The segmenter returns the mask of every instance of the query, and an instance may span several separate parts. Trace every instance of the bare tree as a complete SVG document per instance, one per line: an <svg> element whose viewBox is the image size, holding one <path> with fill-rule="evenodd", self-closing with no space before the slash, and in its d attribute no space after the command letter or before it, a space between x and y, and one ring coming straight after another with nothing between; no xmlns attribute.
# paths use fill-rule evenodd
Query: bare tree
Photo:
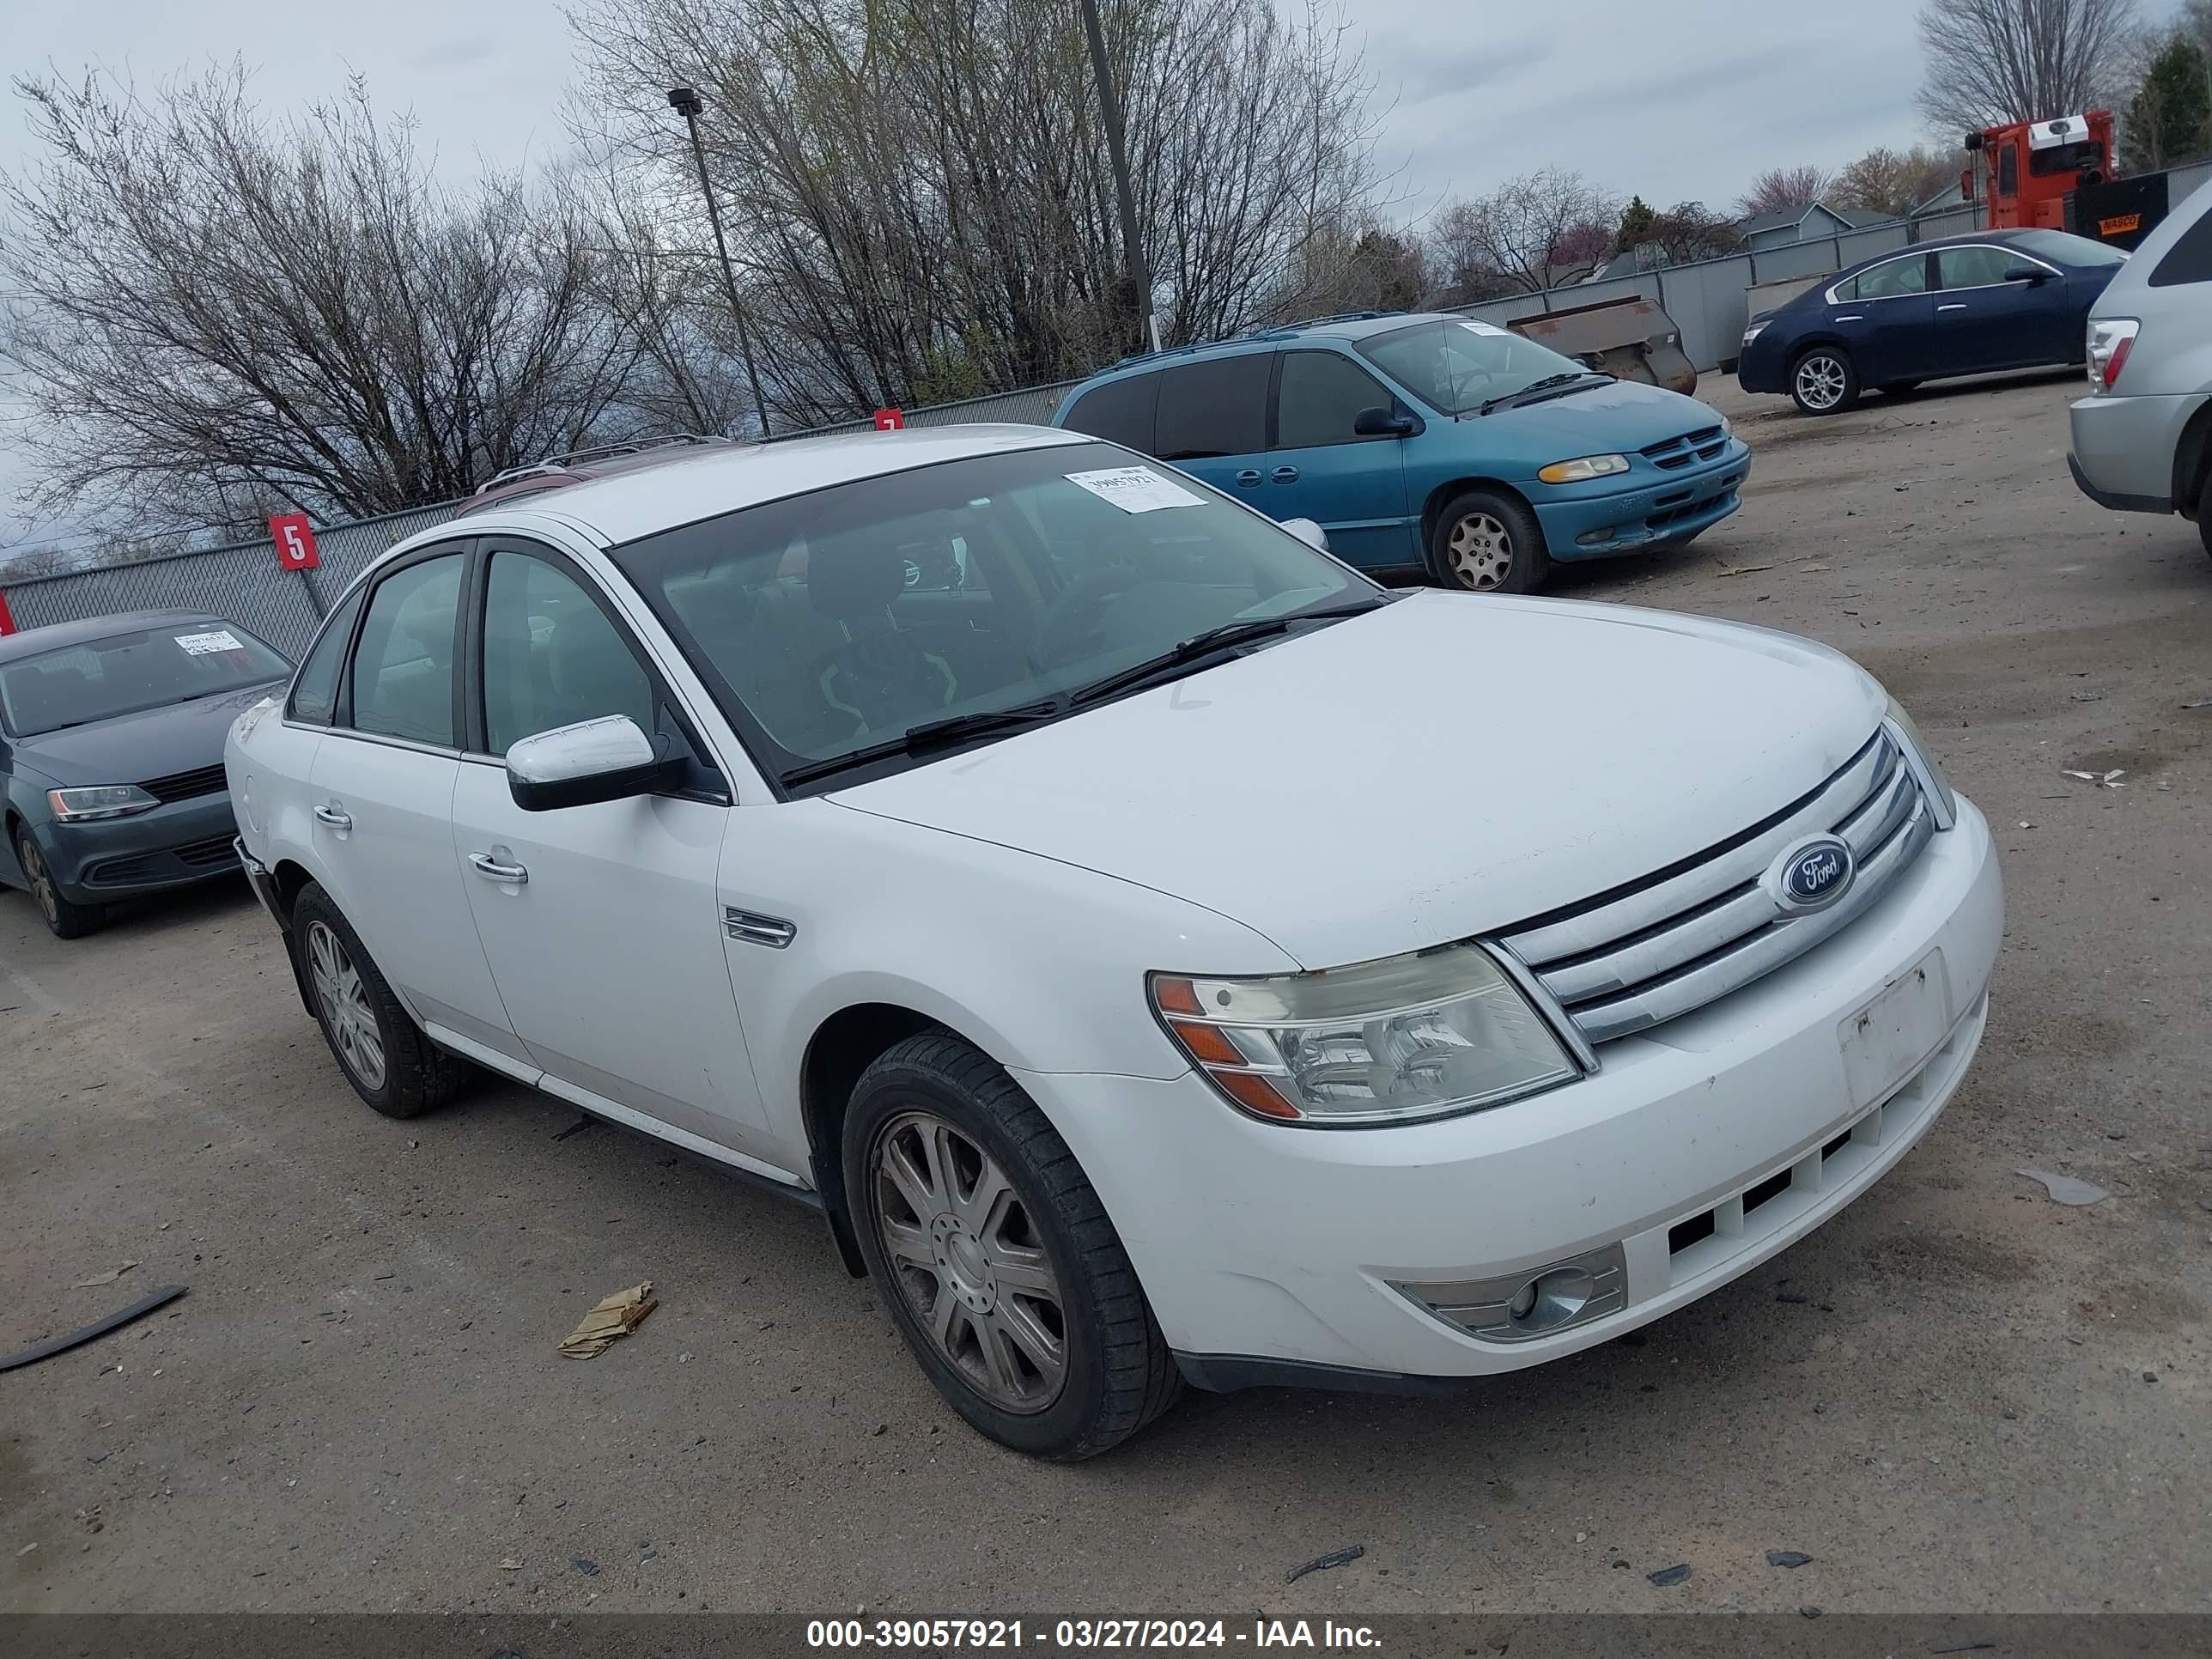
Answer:
<svg viewBox="0 0 2212 1659"><path fill-rule="evenodd" d="M1917 144L1904 152L1877 146L1840 171L1826 199L1833 204L1904 218L1948 187L1955 191L1967 160L1962 149L1937 149Z"/></svg>
<svg viewBox="0 0 2212 1659"><path fill-rule="evenodd" d="M2136 0L1928 0L1918 16L1927 76L1917 99L1923 115L1936 130L1960 135L1990 126L2077 113L2110 100L2118 89L2124 52L2136 21Z"/></svg>
<svg viewBox="0 0 2212 1659"><path fill-rule="evenodd" d="M957 398L1083 373L1133 344L1131 303L1078 9L1060 0L579 0L572 15L594 130L640 171L644 196L662 204L671 243L704 246L702 209L678 126L665 118L661 91L681 83L701 91L708 163L778 416L795 423L848 416L878 404ZM1267 0L1121 0L1104 8L1105 44L1123 95L1134 192L1165 333L1174 341L1214 337L1273 315L1311 275L1308 241L1360 222L1374 187L1367 84L1346 34L1314 9L1287 20Z"/></svg>
<svg viewBox="0 0 2212 1659"><path fill-rule="evenodd" d="M26 547L11 553L0 552L0 580L9 579L22 580L62 573L75 568L76 562L68 550L58 545L46 544L34 547Z"/></svg>
<svg viewBox="0 0 2212 1659"><path fill-rule="evenodd" d="M594 257L579 226L548 211L516 178L488 175L465 198L434 185L404 123L380 121L358 83L347 98L291 121L272 122L252 101L243 70L234 66L142 94L104 77L18 80L40 159L0 185L9 228L0 245L0 287L15 290L0 319L0 362L17 371L43 505L93 514L107 506L185 528L236 526L277 507L357 517L459 495L493 470L572 444L631 416L620 406L638 360L634 344L591 301Z"/></svg>
<svg viewBox="0 0 2212 1659"><path fill-rule="evenodd" d="M1708 210L1702 202L1687 200L1654 216L1648 227L1647 239L1662 248L1671 263L1690 263L1723 257L1737 252L1741 239L1738 222Z"/></svg>
<svg viewBox="0 0 2212 1659"><path fill-rule="evenodd" d="M1737 204L1746 217L1791 210L1802 210L1823 200L1834 179L1832 174L1814 164L1769 168L1759 175Z"/></svg>
<svg viewBox="0 0 2212 1659"><path fill-rule="evenodd" d="M1441 267L1451 286L1469 299L1483 296L1466 291L1487 285L1486 277L1504 284L1507 291L1536 292L1552 285L1554 275L1567 268L1586 275L1590 259L1602 258L1610 249L1621 214L1620 202L1576 171L1547 168L1509 180L1485 197L1448 203L1434 217L1432 236Z"/></svg>

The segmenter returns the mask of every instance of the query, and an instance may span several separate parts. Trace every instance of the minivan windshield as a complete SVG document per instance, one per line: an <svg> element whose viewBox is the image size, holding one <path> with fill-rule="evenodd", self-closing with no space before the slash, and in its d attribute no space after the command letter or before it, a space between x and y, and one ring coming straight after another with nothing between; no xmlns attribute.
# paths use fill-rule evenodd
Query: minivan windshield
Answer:
<svg viewBox="0 0 2212 1659"><path fill-rule="evenodd" d="M1090 442L987 454L834 486L643 538L610 553L685 653L765 770L793 790L833 787L1076 712L1098 700L1217 664L1231 649L1271 642L1387 600L1381 588L1191 478L1113 446Z"/></svg>
<svg viewBox="0 0 2212 1659"><path fill-rule="evenodd" d="M165 624L61 647L0 665L0 721L14 737L27 737L289 678L292 667L283 657L231 623L206 619Z"/></svg>
<svg viewBox="0 0 2212 1659"><path fill-rule="evenodd" d="M1356 349L1437 412L1457 416L1538 391L1565 392L1601 378L1577 362L1510 331L1474 319L1452 319L1417 324L1358 341Z"/></svg>

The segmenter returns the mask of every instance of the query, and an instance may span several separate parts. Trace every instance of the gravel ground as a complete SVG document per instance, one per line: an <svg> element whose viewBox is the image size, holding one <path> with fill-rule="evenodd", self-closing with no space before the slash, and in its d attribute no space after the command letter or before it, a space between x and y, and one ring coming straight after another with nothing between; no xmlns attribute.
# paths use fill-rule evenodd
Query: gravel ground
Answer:
<svg viewBox="0 0 2212 1659"><path fill-rule="evenodd" d="M1338 1613L1482 1609L2208 1610L2208 1304L2212 1304L2212 1131L2206 1126L2212 707L2211 566L2188 524L2109 516L2076 495L2063 461L2070 375L1933 392L1821 422L1719 388L1758 457L1743 512L1680 555L1566 573L1558 590L1800 629L1851 652L1906 700L2001 836L2011 924L1980 1064L1933 1133L1888 1179L1827 1227L1730 1287L1629 1339L1443 1402L1276 1392L1198 1397L1117 1455L1076 1468L1036 1465L978 1441L937 1402L864 1285L844 1277L818 1220L616 1128L556 1139L572 1110L506 1085L413 1124L377 1119L349 1093L291 989L273 933L238 884L143 908L88 941L57 944L19 893L0 896L0 1350L76 1328L167 1281L191 1284L185 1301L70 1355L0 1378L0 1609L662 1610ZM590 1364L559 1358L557 1340L598 1297L649 1278L664 1302L640 1332ZM2024 1164L2094 1181L2112 1195L2088 1209L2051 1203ZM1356 1543L1364 1557L1285 1585L1291 1565ZM1691 1576L1662 1589L1645 1575L1680 1563ZM2068 776L2123 769L2118 788Z"/></svg>

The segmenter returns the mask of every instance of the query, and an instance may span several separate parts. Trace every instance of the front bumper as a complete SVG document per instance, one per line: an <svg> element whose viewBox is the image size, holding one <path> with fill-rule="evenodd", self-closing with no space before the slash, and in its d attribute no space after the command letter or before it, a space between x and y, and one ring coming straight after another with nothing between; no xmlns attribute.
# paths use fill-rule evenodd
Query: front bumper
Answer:
<svg viewBox="0 0 2212 1659"><path fill-rule="evenodd" d="M227 791L161 805L130 817L73 823L52 819L34 829L50 872L62 893L75 902L94 903L182 886L230 872L238 867L233 842L237 829Z"/></svg>
<svg viewBox="0 0 2212 1659"><path fill-rule="evenodd" d="M2108 509L2166 514L2176 510L2173 477L2177 447L2189 420L2207 400L2203 396L2132 396L2106 394L2078 399L2070 405L2069 466L2078 487L2092 500Z"/></svg>
<svg viewBox="0 0 2212 1659"><path fill-rule="evenodd" d="M1407 1128L1328 1132L1261 1124L1231 1110L1195 1075L1172 1081L1026 1073L1019 1076L1074 1150L1119 1231L1167 1339L1201 1386L1323 1376L1334 1386L1427 1384L1522 1368L1609 1340L1719 1287L1820 1224L1874 1183L1928 1129L1966 1073L1985 1021L1987 986L2002 931L2002 883L1984 820L1962 799L1958 818L1876 907L1814 951L1704 1010L1601 1048L1601 1070L1580 1082L1498 1110ZM1507 1342L1474 1337L1397 1286L1455 1286L1511 1277L1617 1248L1622 1269L1615 1311L1549 1334ZM1878 998L1926 971L1925 1041L1873 1068L1844 1035Z"/></svg>
<svg viewBox="0 0 2212 1659"><path fill-rule="evenodd" d="M1739 492L1750 471L1750 453L1741 441L1730 437L1721 457L1694 471L1638 475L1632 487L1604 494L1560 495L1538 482L1522 485L1542 528L1550 557L1556 562L1601 558L1644 550L1694 535L1733 514L1740 504Z"/></svg>

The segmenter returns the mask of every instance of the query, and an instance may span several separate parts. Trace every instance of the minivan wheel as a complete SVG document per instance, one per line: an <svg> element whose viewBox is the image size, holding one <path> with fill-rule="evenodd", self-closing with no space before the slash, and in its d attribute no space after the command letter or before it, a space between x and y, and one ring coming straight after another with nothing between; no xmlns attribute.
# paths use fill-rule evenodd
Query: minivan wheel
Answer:
<svg viewBox="0 0 2212 1659"><path fill-rule="evenodd" d="M61 893L27 826L17 830L15 846L17 860L46 924L57 938L66 940L80 938L97 928L105 915L102 907L76 902Z"/></svg>
<svg viewBox="0 0 2212 1659"><path fill-rule="evenodd" d="M1493 490L1469 490L1453 499L1438 516L1431 536L1431 562L1434 573L1442 581L1467 592L1523 593L1537 591L1548 574L1549 559L1541 530L1532 510L1517 498Z"/></svg>
<svg viewBox="0 0 2212 1659"><path fill-rule="evenodd" d="M453 1098L466 1076L465 1064L438 1049L415 1025L344 917L319 884L303 888L292 908L293 934L311 991L315 1012L328 1044L356 1093L376 1111L392 1118L410 1118Z"/></svg>
<svg viewBox="0 0 2212 1659"><path fill-rule="evenodd" d="M1816 346L1800 355L1792 368L1790 378L1791 395L1800 410L1810 416L1824 416L1844 411L1856 403L1861 390L1856 371L1848 353L1838 347Z"/></svg>
<svg viewBox="0 0 2212 1659"><path fill-rule="evenodd" d="M994 1061L956 1036L927 1031L901 1042L872 1061L856 1084L844 1122L842 1157L848 1198L866 1262L908 1346L944 1399L977 1431L1010 1448L1042 1457L1075 1462L1108 1450L1158 1416L1179 1395L1182 1382L1119 1238L1074 1157L1040 1110Z"/></svg>
<svg viewBox="0 0 2212 1659"><path fill-rule="evenodd" d="M2209 555L2212 555L2212 471L2208 471L2201 486L2197 509L2197 522L2201 541Z"/></svg>

